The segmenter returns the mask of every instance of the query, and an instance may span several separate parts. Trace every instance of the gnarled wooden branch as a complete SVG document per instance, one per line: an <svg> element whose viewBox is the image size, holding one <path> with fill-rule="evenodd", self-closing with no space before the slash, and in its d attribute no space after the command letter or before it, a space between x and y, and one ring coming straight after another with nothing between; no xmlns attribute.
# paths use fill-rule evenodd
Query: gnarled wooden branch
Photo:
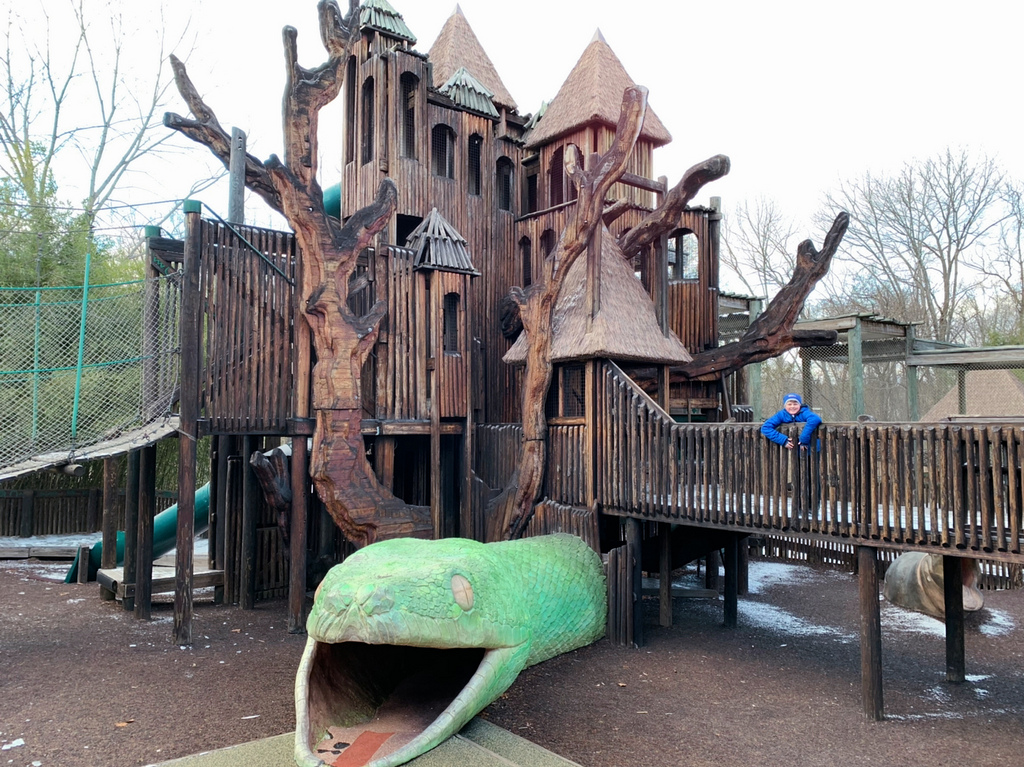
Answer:
<svg viewBox="0 0 1024 767"><path fill-rule="evenodd" d="M164 125L207 147L227 168L229 164L231 149L230 135L224 131L212 109L205 103L189 77L185 65L171 53L169 57L178 90L195 119L191 120L171 112L165 113L163 120ZM245 164L245 185L258 194L275 210L282 211L280 195L272 182L265 166L260 160L247 153Z"/></svg>
<svg viewBox="0 0 1024 767"><path fill-rule="evenodd" d="M639 224L623 234L618 243L624 257L629 260L639 254L643 248L675 229L686 206L703 186L728 174L731 166L728 156L718 154L693 166L685 172L679 183L668 192L666 198L660 206L646 216Z"/></svg>
<svg viewBox="0 0 1024 767"><path fill-rule="evenodd" d="M849 215L842 211L836 217L824 241L822 250L818 252L810 240L803 241L798 247L796 263L792 277L738 341L695 355L692 361L678 369L684 378L693 378L708 374L727 374L750 364L775 357L792 348L835 343L835 333L831 331L794 331L794 326L806 299L820 279L825 275L849 225Z"/></svg>

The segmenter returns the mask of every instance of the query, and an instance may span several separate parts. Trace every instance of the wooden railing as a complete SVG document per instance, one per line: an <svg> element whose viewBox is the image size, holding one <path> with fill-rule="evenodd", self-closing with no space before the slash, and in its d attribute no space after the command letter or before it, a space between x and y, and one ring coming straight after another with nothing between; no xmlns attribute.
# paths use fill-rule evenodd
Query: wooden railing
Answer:
<svg viewBox="0 0 1024 767"><path fill-rule="evenodd" d="M1024 426L1005 424L827 424L817 430L818 443L809 451L784 449L760 436L758 424L677 424L613 363L605 363L598 377L596 413L601 421L597 443L597 498L603 511L663 521L831 536L905 548L959 550L961 554L993 557L1021 554L1022 464L1024 457Z"/></svg>

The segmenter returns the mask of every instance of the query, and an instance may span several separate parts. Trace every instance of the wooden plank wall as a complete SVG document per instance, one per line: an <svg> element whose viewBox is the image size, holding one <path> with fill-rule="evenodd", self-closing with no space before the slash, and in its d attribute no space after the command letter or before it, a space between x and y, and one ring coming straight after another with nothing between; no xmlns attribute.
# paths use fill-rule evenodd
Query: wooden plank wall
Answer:
<svg viewBox="0 0 1024 767"><path fill-rule="evenodd" d="M26 496L31 495L31 535L61 535L97 532L100 513L101 489L89 489L41 490L14 490L0 491L0 537L16 537L20 535L22 514ZM156 501L157 513L176 503L177 493L165 491L158 491ZM118 530L124 530L124 491L120 490L115 503ZM90 530L90 520L98 524Z"/></svg>
<svg viewBox="0 0 1024 767"><path fill-rule="evenodd" d="M403 248L388 247L383 250L387 279L377 281L387 285L388 312L377 345L377 418L389 420L423 419L427 417L425 409L420 406L427 388L426 372L417 353L417 321L418 313L416 305L415 274L413 270L413 252Z"/></svg>
<svg viewBox="0 0 1024 767"><path fill-rule="evenodd" d="M291 234L252 227L236 227L240 234L260 252L255 252L224 225L206 220L202 224L202 245L200 287L205 315L202 322L206 362L200 382L202 408L212 434L287 434L287 420L292 415L294 382L292 321L295 296L295 242Z"/></svg>

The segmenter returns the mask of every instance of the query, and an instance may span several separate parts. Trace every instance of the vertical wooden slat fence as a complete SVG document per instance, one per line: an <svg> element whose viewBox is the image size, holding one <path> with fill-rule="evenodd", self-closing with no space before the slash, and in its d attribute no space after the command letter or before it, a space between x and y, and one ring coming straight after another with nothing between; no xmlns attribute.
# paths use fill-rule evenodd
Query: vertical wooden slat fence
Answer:
<svg viewBox="0 0 1024 767"><path fill-rule="evenodd" d="M676 424L612 362L606 362L599 376L599 417L604 419L598 441L599 505L607 511L654 520L846 537L922 549L953 546L972 555L1021 553L1021 457L1024 426L1007 424L999 427L950 424L827 424L817 430L818 443L809 450L785 450L767 442L755 424ZM734 464L749 455L750 472ZM658 463L677 463L674 470L666 471ZM569 502L551 491L553 500Z"/></svg>

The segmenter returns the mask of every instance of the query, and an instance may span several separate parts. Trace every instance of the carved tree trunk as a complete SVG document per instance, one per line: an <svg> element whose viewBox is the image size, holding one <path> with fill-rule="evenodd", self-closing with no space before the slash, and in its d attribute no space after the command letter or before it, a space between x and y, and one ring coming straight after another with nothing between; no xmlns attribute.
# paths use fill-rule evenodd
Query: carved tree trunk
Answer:
<svg viewBox="0 0 1024 767"><path fill-rule="evenodd" d="M386 225L397 205L397 190L388 178L381 183L375 202L353 215L343 227L325 213L321 188L316 180L318 148L317 130L319 110L339 95L351 46L358 40L358 10L356 0L350 0L348 15L343 17L335 0L322 0L318 5L321 39L329 59L317 69L305 69L297 64L296 29L286 26L283 35L288 76L283 106L285 150L283 162L273 155L265 164L249 155L246 159L246 185L286 217L302 250L301 287L305 311L312 333L318 360L313 372L313 409L316 418L311 473L316 488L334 521L356 545L396 535L430 535L429 515L396 499L379 484L365 456L361 431L360 381L362 366L375 341L386 306L380 301L363 317L353 315L347 305L348 283L360 253ZM164 124L207 146L227 166L230 155L230 139L193 86L182 63L171 56L177 86L195 118L190 120L168 113Z"/></svg>
<svg viewBox="0 0 1024 767"><path fill-rule="evenodd" d="M513 290L528 342L527 360L523 392L523 439L515 498L500 526L503 538L521 537L542 490L546 459L547 426L544 409L552 376L551 343L552 314L569 269L586 249L597 227L601 226L605 195L621 176L640 132L647 106L647 89L634 86L625 90L614 141L606 154L592 158L585 170L582 166L579 149L571 144L565 160L566 169L579 191L576 206L557 246L546 259L542 281L527 292Z"/></svg>

